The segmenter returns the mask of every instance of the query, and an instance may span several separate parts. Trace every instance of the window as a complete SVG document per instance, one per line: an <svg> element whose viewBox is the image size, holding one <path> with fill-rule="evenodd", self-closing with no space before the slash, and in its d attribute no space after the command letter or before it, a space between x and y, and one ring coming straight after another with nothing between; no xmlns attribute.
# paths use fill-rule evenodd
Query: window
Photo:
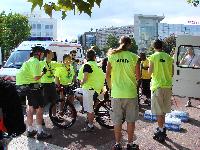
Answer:
<svg viewBox="0 0 200 150"><path fill-rule="evenodd" d="M178 54L176 59L175 60L177 61L177 65L182 68L200 68L200 46L195 46L181 45L178 50Z"/></svg>
<svg viewBox="0 0 200 150"><path fill-rule="evenodd" d="M49 29L49 25L45 25L45 29Z"/></svg>
<svg viewBox="0 0 200 150"><path fill-rule="evenodd" d="M37 24L37 29L41 29L41 24Z"/></svg>
<svg viewBox="0 0 200 150"><path fill-rule="evenodd" d="M50 29L53 29L53 25L50 25Z"/></svg>
<svg viewBox="0 0 200 150"><path fill-rule="evenodd" d="M41 37L41 32L37 32L37 37Z"/></svg>
<svg viewBox="0 0 200 150"><path fill-rule="evenodd" d="M32 24L31 27L32 25L32 29L36 29L36 24Z"/></svg>
<svg viewBox="0 0 200 150"><path fill-rule="evenodd" d="M46 32L46 36L50 36L49 32Z"/></svg>

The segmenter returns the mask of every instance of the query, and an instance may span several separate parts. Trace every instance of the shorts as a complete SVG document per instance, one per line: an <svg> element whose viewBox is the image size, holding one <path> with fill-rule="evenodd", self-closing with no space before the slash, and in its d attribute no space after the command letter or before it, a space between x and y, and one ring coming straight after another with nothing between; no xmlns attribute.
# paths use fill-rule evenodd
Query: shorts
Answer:
<svg viewBox="0 0 200 150"><path fill-rule="evenodd" d="M40 88L36 88L38 89L31 87L33 86L30 86L30 90L28 96L27 94L28 104L29 106L33 106L34 109L36 109L40 107L42 107L43 109L44 105L44 99L42 94L42 90Z"/></svg>
<svg viewBox="0 0 200 150"><path fill-rule="evenodd" d="M95 112L94 111L93 107L94 101L93 100L93 96L95 92L94 90L89 90L83 89L83 104L84 110L89 113Z"/></svg>
<svg viewBox="0 0 200 150"><path fill-rule="evenodd" d="M158 115L162 115L166 113L170 113L171 111L171 100L172 92L171 88L158 88L158 89L153 92L152 91L151 104L151 109L152 113Z"/></svg>
<svg viewBox="0 0 200 150"><path fill-rule="evenodd" d="M126 122L130 123L135 122L138 118L139 112L138 99L136 98L112 98L111 101L112 108L111 117L112 120L115 125L117 124L121 124L123 119L125 119Z"/></svg>
<svg viewBox="0 0 200 150"><path fill-rule="evenodd" d="M55 104L58 98L58 93L57 95L55 83L43 83L42 86L42 94L44 98L44 104L47 105L49 103Z"/></svg>

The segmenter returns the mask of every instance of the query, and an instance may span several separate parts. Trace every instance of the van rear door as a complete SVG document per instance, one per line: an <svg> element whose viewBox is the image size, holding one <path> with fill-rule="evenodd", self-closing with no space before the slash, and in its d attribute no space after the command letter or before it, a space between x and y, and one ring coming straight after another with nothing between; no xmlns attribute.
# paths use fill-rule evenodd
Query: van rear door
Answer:
<svg viewBox="0 0 200 150"><path fill-rule="evenodd" d="M173 90L173 95L175 95L183 97L200 98L200 65L190 65L193 60L196 59L199 61L200 61L200 36L178 36L176 40L176 51L174 59L174 70L173 83L172 92ZM184 63L182 64L180 63L187 51L187 49L192 47L195 55L191 57L191 62L189 62L189 64Z"/></svg>

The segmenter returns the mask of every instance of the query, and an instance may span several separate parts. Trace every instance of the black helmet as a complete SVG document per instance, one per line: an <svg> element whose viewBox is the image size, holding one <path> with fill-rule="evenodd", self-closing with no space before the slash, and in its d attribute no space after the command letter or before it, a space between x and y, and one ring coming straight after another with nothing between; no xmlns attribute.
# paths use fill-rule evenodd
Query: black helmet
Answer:
<svg viewBox="0 0 200 150"><path fill-rule="evenodd" d="M40 53L44 53L45 52L45 48L41 46L34 46L36 47L32 47L32 49L31 49L33 54L40 52Z"/></svg>

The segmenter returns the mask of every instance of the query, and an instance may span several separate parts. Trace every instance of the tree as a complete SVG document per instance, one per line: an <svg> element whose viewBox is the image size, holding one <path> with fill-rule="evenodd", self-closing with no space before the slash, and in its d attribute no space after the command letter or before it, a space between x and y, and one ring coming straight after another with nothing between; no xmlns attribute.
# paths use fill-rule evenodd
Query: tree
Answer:
<svg viewBox="0 0 200 150"><path fill-rule="evenodd" d="M99 48L99 47L95 45L90 47L95 51L97 56L101 57L102 56L102 52Z"/></svg>
<svg viewBox="0 0 200 150"><path fill-rule="evenodd" d="M10 54L11 50L18 46L22 41L27 40L30 35L31 28L29 24L28 25L28 21L27 17L19 14L15 14L9 13L7 16L4 11L1 13L0 14L0 46L2 49L3 57L6 56L8 56Z"/></svg>
<svg viewBox="0 0 200 150"><path fill-rule="evenodd" d="M76 9L80 14L83 13L87 13L90 17L92 13L92 9L96 3L100 8L100 4L102 0L69 0L57 0L57 1L55 4L54 2L44 3L44 0L29 0L27 1L32 3L32 10L31 8L32 12L36 6L39 6L41 10L42 6L43 7L45 11L45 13L49 15L51 18L52 14L52 11L58 11L62 13L62 19L64 19L67 15L66 13L70 11L74 11L74 15Z"/></svg>
<svg viewBox="0 0 200 150"><path fill-rule="evenodd" d="M163 48L167 53L170 53L175 46L176 48L176 39L175 34L171 34L171 35L163 40L164 45Z"/></svg>
<svg viewBox="0 0 200 150"><path fill-rule="evenodd" d="M136 42L134 38L131 38L131 48L128 50L130 51L136 54L137 54L138 46L137 47Z"/></svg>
<svg viewBox="0 0 200 150"><path fill-rule="evenodd" d="M111 48L117 48L119 45L119 41L114 35L110 34L109 34L107 38L106 47Z"/></svg>
<svg viewBox="0 0 200 150"><path fill-rule="evenodd" d="M191 4L195 7L197 7L199 4L200 3L199 0L187 0L187 2Z"/></svg>

